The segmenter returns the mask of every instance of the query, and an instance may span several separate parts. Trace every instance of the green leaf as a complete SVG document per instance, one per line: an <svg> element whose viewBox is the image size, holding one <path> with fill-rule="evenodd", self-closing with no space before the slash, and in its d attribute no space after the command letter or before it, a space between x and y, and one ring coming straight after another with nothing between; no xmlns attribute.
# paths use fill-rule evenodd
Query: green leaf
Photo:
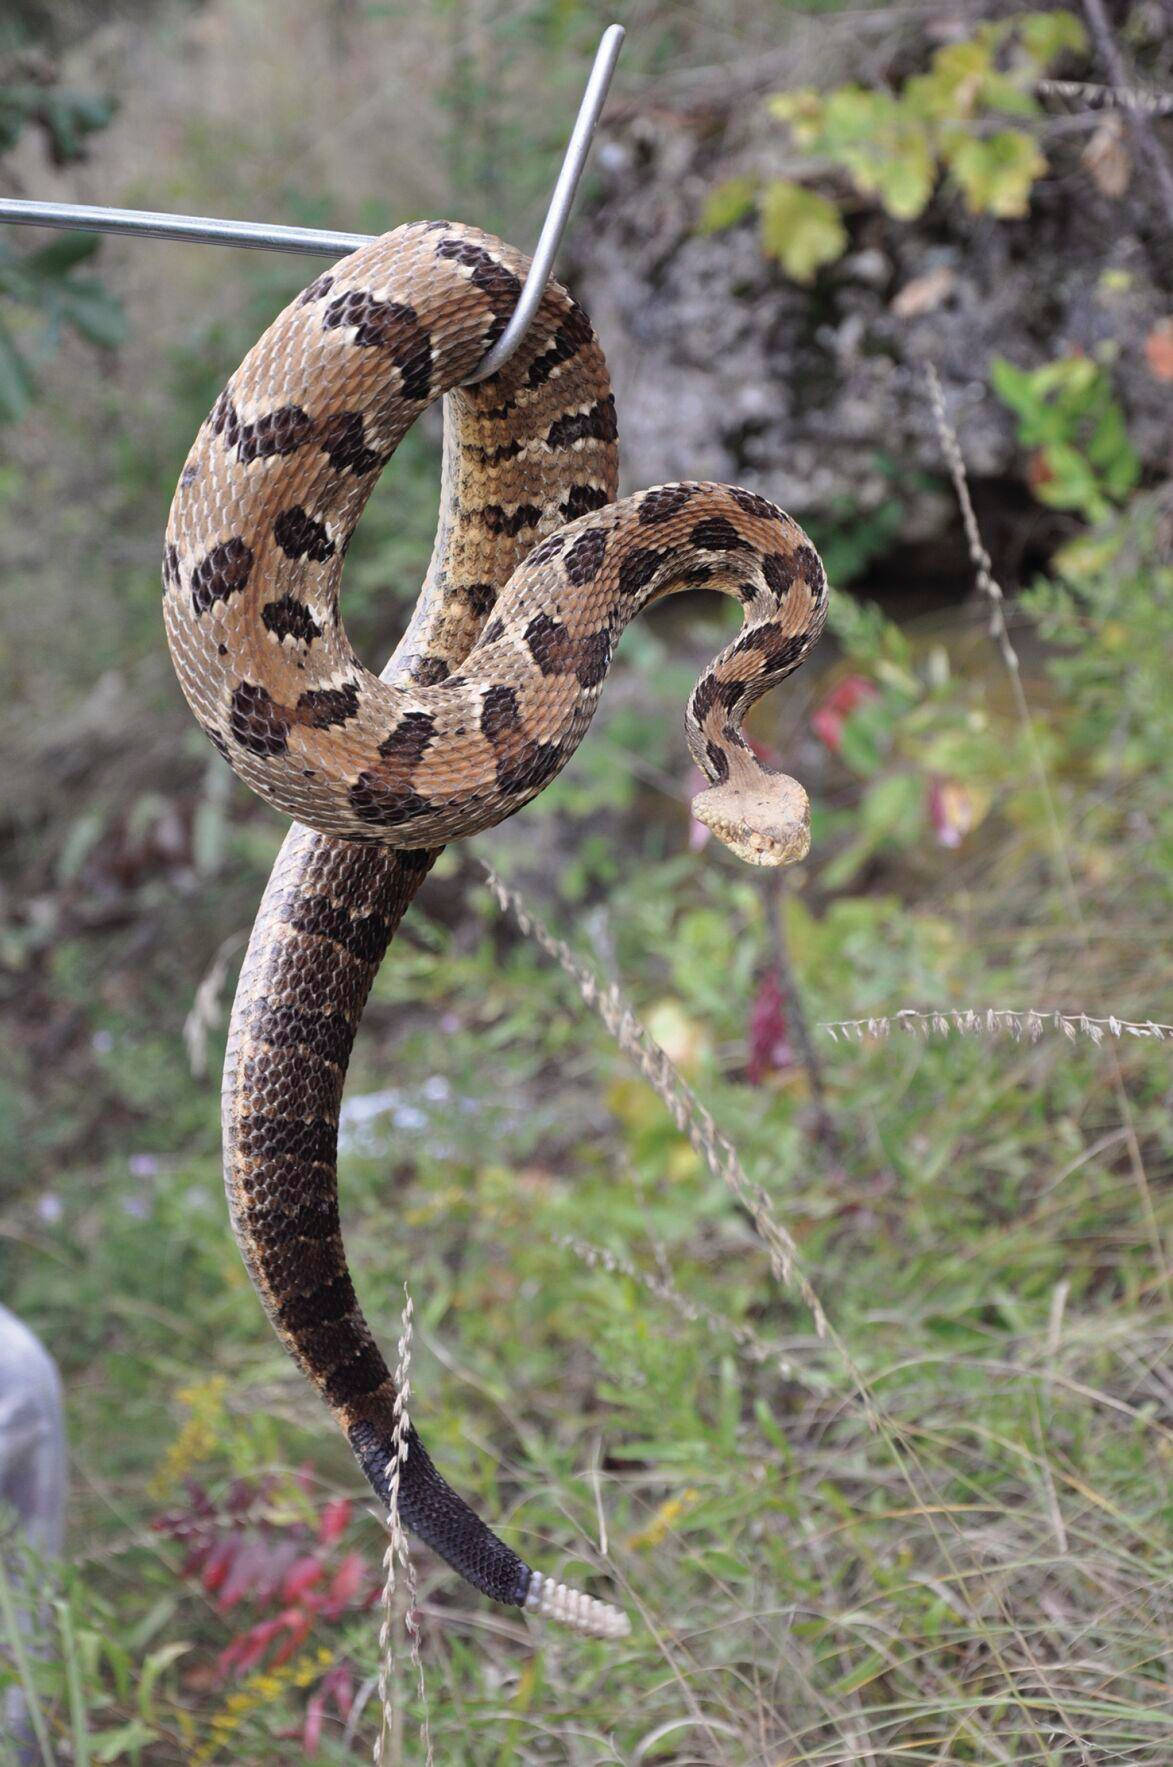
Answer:
<svg viewBox="0 0 1173 1767"><path fill-rule="evenodd" d="M981 105L982 111L1000 111L1031 118L1039 114L1039 107L1031 91L1027 90L1019 81L1009 75L991 71L983 81Z"/></svg>
<svg viewBox="0 0 1173 1767"><path fill-rule="evenodd" d="M79 876L86 860L101 838L106 826L106 813L101 806L90 806L79 813L71 822L63 840L57 857L56 874L59 882L64 885L75 882Z"/></svg>
<svg viewBox="0 0 1173 1767"><path fill-rule="evenodd" d="M916 840L921 833L924 815L924 787L922 779L910 773L894 773L878 780L868 788L861 805L861 824L865 834L875 842L890 840L906 846Z"/></svg>
<svg viewBox="0 0 1173 1767"><path fill-rule="evenodd" d="M4 323L0 319L0 421L18 421L31 405L36 389L36 382Z"/></svg>
<svg viewBox="0 0 1173 1767"><path fill-rule="evenodd" d="M50 134L54 161L60 165L83 158L85 154L84 137L106 126L115 111L113 99L87 94L51 90L42 95L35 113Z"/></svg>
<svg viewBox="0 0 1173 1767"><path fill-rule="evenodd" d="M861 777L868 777L876 773L881 763L884 739L889 737L891 720L878 701L872 700L859 707L844 720L840 733L840 758L845 765Z"/></svg>
<svg viewBox="0 0 1173 1767"><path fill-rule="evenodd" d="M1014 20L1015 29L1027 53L1042 69L1063 52L1068 51L1078 54L1085 52L1088 46L1087 33L1081 20L1070 11L1057 10L1052 12L1039 11L1023 14Z"/></svg>
<svg viewBox="0 0 1173 1767"><path fill-rule="evenodd" d="M98 1763L114 1763L158 1739L158 1731L154 1726L146 1724L139 1719L134 1719L123 1726L94 1736L93 1760Z"/></svg>
<svg viewBox="0 0 1173 1767"><path fill-rule="evenodd" d="M920 215L929 201L935 181L935 162L926 131L918 125L899 128L890 145L881 140L878 154L869 171L853 168L858 188L865 192L870 189L876 192L887 212L897 219L910 220Z"/></svg>
<svg viewBox="0 0 1173 1767"><path fill-rule="evenodd" d="M757 191L757 181L747 176L731 178L716 186L708 195L698 223L698 231L703 235L723 230L735 224L752 211Z"/></svg>
<svg viewBox="0 0 1173 1767"><path fill-rule="evenodd" d="M154 1690L161 1675L181 1656L194 1648L189 1641L173 1641L154 1650L146 1657L138 1688L139 1711L144 1721L150 1722Z"/></svg>
<svg viewBox="0 0 1173 1767"><path fill-rule="evenodd" d="M5 151L15 145L31 114L26 92L21 88L0 88L0 151Z"/></svg>
<svg viewBox="0 0 1173 1767"><path fill-rule="evenodd" d="M1136 484L1140 471L1139 459L1128 438L1123 411L1115 401L1108 399L1087 447L1088 460L1101 472L1106 490L1114 499L1122 499Z"/></svg>
<svg viewBox="0 0 1173 1767"><path fill-rule="evenodd" d="M973 214L992 214L999 218L1021 217L1028 212L1030 192L1034 181L1047 170L1047 162L1033 139L1021 131L1007 130L984 137L971 136L959 130L951 133L942 149L942 155Z"/></svg>
<svg viewBox="0 0 1173 1767"><path fill-rule="evenodd" d="M70 231L62 233L48 244L30 253L24 261L26 268L37 275L48 278L61 278L77 264L92 257L98 248L98 237L94 234Z"/></svg>
<svg viewBox="0 0 1173 1767"><path fill-rule="evenodd" d="M1052 557L1051 564L1056 574L1077 585L1084 585L1111 568L1119 555L1123 543L1121 533L1114 530L1109 532L1097 531L1079 535L1061 547Z"/></svg>
<svg viewBox="0 0 1173 1767"><path fill-rule="evenodd" d="M935 178L935 158L926 124L887 93L869 91L853 84L834 91L826 103L825 122L817 147L847 167L862 194L878 194L886 209L898 218L909 219L920 213L929 199Z"/></svg>
<svg viewBox="0 0 1173 1767"><path fill-rule="evenodd" d="M1030 372L1018 369L1006 359L994 356L991 363L991 381L997 396L1012 410L1021 416L1033 413L1038 407L1039 401Z"/></svg>
<svg viewBox="0 0 1173 1767"><path fill-rule="evenodd" d="M797 184L784 180L774 180L764 188L759 203L762 245L767 254L777 259L791 278L799 283L810 283L819 268L838 259L847 247L848 239L838 209L827 199Z"/></svg>
<svg viewBox="0 0 1173 1767"><path fill-rule="evenodd" d="M789 1442L780 1425L771 1411L764 1398L758 1397L754 1403L754 1413L758 1426L765 1437L788 1463L791 1458L791 1450Z"/></svg>
<svg viewBox="0 0 1173 1767"><path fill-rule="evenodd" d="M867 837L861 836L851 842L823 867L821 879L822 888L830 892L845 888L856 876L871 857L876 843Z"/></svg>
<svg viewBox="0 0 1173 1767"><path fill-rule="evenodd" d="M849 719L844 723L840 736L839 756L842 761L849 769L861 777L869 777L877 771L880 765L881 757L874 730L856 725Z"/></svg>
<svg viewBox="0 0 1173 1767"><path fill-rule="evenodd" d="M1131 445L1125 440L1116 458L1104 469L1104 484L1108 493L1114 500L1123 501L1139 482L1141 468L1139 457Z"/></svg>
<svg viewBox="0 0 1173 1767"><path fill-rule="evenodd" d="M733 1583L744 1582L754 1574L753 1566L745 1560L720 1547L696 1552L695 1556L705 1575Z"/></svg>
<svg viewBox="0 0 1173 1767"><path fill-rule="evenodd" d="M864 147L881 129L890 128L900 122L900 108L896 100L886 92L869 90L856 84L847 84L831 93L825 102L821 143L825 150L835 154L845 147Z"/></svg>
<svg viewBox="0 0 1173 1767"><path fill-rule="evenodd" d="M1073 354L1024 372L997 358L991 370L995 392L1018 416L1018 436L1024 445L1040 450L1040 470L1032 474L1033 488L1040 501L1055 507L1076 509L1091 519L1101 519L1109 512L1110 500L1123 500L1134 487L1140 475L1140 462L1129 440L1123 411L1113 396L1106 369L1092 358Z"/></svg>
<svg viewBox="0 0 1173 1767"><path fill-rule="evenodd" d="M943 47L934 54L928 73L907 79L901 96L917 115L938 121L965 119L973 116L979 105L985 81L992 68L992 49L988 41L975 39Z"/></svg>
<svg viewBox="0 0 1173 1767"><path fill-rule="evenodd" d="M825 108L823 99L812 89L800 89L790 93L777 94L768 101L767 109L770 115L789 124L795 145L807 151L815 144L822 130Z"/></svg>
<svg viewBox="0 0 1173 1767"><path fill-rule="evenodd" d="M1067 443L1051 443L1043 451L1048 476L1036 485L1036 496L1049 506L1084 510L1094 519L1102 519L1107 510L1093 471L1085 457L1074 447Z"/></svg>
<svg viewBox="0 0 1173 1767"><path fill-rule="evenodd" d="M116 349L126 338L126 318L120 302L95 280L72 278L61 285L58 294L58 305L61 313L87 341L106 349Z"/></svg>

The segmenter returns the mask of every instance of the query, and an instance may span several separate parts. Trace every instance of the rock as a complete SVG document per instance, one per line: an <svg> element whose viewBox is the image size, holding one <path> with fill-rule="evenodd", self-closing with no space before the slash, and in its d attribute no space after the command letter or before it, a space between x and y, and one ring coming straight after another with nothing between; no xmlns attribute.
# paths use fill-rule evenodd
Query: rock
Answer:
<svg viewBox="0 0 1173 1767"><path fill-rule="evenodd" d="M1079 170L1074 146L1070 176L1039 183L1029 219L1008 222L969 216L959 203L940 193L920 221L896 223L872 205L843 205L854 247L810 288L795 285L763 254L754 217L708 237L696 231L706 195L716 184L762 163L762 130L748 126L742 105L722 121L661 112L631 120L605 142L598 161L604 192L576 235L578 261L569 276L604 339L616 385L626 490L682 476L740 481L774 498L801 520L841 523L899 499L902 514L892 546L920 545L954 528L957 519L925 390L924 365L936 365L972 476L1005 488L1009 504L1022 510L1028 459L1017 441L1014 418L988 387L994 355L1031 367L1073 352L1099 353L1116 340L1113 380L1143 462L1159 471L1167 466L1167 387L1145 358L1145 342L1168 313L1144 245L1145 213L1109 196Z"/></svg>

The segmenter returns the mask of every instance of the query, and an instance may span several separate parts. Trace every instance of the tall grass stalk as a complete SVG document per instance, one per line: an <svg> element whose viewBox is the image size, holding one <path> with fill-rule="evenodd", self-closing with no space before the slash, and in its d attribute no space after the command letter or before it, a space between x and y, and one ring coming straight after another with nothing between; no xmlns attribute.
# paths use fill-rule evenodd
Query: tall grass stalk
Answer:
<svg viewBox="0 0 1173 1767"><path fill-rule="evenodd" d="M45 1767L56 1767L44 1714L32 1674L31 1666L21 1629L14 1591L8 1573L3 1550L0 1545L0 1616L3 1620L3 1636L6 1647L11 1652L29 1719Z"/></svg>
<svg viewBox="0 0 1173 1767"><path fill-rule="evenodd" d="M416 1609L418 1591L415 1571L399 1512L399 1490L402 1468L408 1456L410 1373L414 1305L406 1285L394 1382L396 1390L392 1443L387 1469L389 1496L387 1521L388 1543L384 1559L386 1573L382 1599L383 1616L379 1632L380 1658L378 1688L381 1709L380 1730L373 1749L375 1767L400 1759L402 1729L393 1695L395 1668L393 1633L395 1618L396 1563L403 1569L405 1588L404 1626L409 1638L410 1657L415 1673L421 1709L420 1734L424 1748L426 1767L433 1767L434 1760Z"/></svg>
<svg viewBox="0 0 1173 1767"><path fill-rule="evenodd" d="M84 1696L70 1606L67 1600L58 1598L54 1603L58 1617L67 1682L71 1717L73 1756L73 1767L88 1767L90 1759L88 1729Z"/></svg>
<svg viewBox="0 0 1173 1767"><path fill-rule="evenodd" d="M820 1022L818 1028L834 1040L861 1041L866 1037L887 1038L895 1028L911 1035L1008 1035L1015 1041L1037 1042L1046 1031L1058 1031L1071 1042L1084 1035L1099 1046L1107 1036L1118 1039L1126 1036L1162 1041L1173 1038L1173 1025L1153 1020L1137 1022L1115 1016L1093 1017L1085 1013L1069 1013L1043 1008L1021 1008L950 1008L942 1010L901 1009L893 1014Z"/></svg>
<svg viewBox="0 0 1173 1767"><path fill-rule="evenodd" d="M1048 825L1054 866L1074 928L1086 953L1091 951L1091 934L1081 902L1052 787L1023 684L1021 666L1006 624L1004 592L993 574L991 557L983 544L968 486L968 479L959 441L947 415L941 382L931 362L925 367L932 411L961 512L969 555L978 589L990 604L989 633L1003 661ZM1129 1160L1156 1265L1155 1274L1169 1309L1173 1313L1173 1282L1135 1126L1134 1116L1114 1044L1108 1046L1109 1074L1124 1129Z"/></svg>

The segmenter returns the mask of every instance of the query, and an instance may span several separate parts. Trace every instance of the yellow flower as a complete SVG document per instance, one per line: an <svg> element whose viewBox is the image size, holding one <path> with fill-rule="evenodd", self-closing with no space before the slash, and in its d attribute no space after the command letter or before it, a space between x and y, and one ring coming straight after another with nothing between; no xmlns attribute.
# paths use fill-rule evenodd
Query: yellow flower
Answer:
<svg viewBox="0 0 1173 1767"><path fill-rule="evenodd" d="M189 1415L159 1462L148 1487L151 1497L158 1499L164 1497L176 1486L193 1466L210 1458L223 1438L224 1406L223 1397L227 1384L226 1376L216 1375L203 1382L179 1388L176 1399L187 1408Z"/></svg>
<svg viewBox="0 0 1173 1767"><path fill-rule="evenodd" d="M315 1682L334 1661L334 1653L325 1647L319 1647L316 1651L305 1653L285 1664L255 1671L233 1692L226 1697L222 1706L209 1720L209 1733L203 1744L190 1758L189 1767L208 1767L228 1741L239 1729L247 1716L273 1702L292 1688L303 1688Z"/></svg>

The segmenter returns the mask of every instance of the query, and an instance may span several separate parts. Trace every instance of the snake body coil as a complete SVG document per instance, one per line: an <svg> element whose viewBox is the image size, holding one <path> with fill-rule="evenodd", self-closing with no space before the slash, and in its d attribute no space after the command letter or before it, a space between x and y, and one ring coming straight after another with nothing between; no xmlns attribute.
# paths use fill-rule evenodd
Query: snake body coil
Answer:
<svg viewBox="0 0 1173 1767"><path fill-rule="evenodd" d="M520 350L497 374L470 389L460 385L500 334L518 296L528 260L492 237L451 223L416 223L381 238L320 276L277 318L230 380L188 455L170 513L164 561L164 611L175 671L200 724L235 770L267 800L297 818L271 876L247 953L231 1020L223 1106L226 1183L234 1230L248 1269L279 1336L334 1411L375 1491L386 1502L396 1391L354 1296L339 1228L335 1154L342 1087L359 1016L389 940L443 843L507 818L554 778L586 733L622 627L653 599L703 584L739 599L745 624L695 687L685 719L690 751L711 783L693 808L733 850L754 864L782 864L806 852L810 811L801 786L760 766L739 731L749 705L802 661L823 626L827 588L817 556L795 523L754 492L701 482L662 486L617 502L616 414L603 355L584 311L552 282ZM338 584L346 548L379 472L425 404L445 393L443 497L432 561L410 625L380 679L355 658L339 619ZM587 1631L609 1636L627 1627L614 1609L549 1584L497 1538L439 1476L412 1429L398 1489L401 1520L471 1582L497 1600L547 1611Z"/></svg>

